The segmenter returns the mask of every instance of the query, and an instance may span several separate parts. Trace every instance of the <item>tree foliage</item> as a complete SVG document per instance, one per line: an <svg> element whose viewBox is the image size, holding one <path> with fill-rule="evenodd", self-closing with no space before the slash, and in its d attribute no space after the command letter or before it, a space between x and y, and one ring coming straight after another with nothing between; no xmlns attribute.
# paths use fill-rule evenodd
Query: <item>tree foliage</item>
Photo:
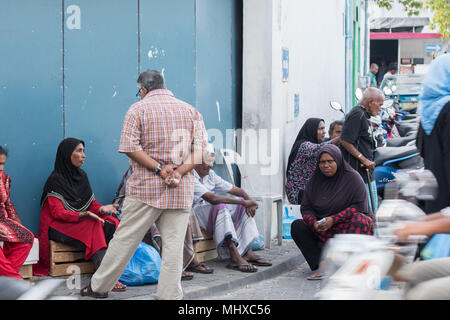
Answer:
<svg viewBox="0 0 450 320"><path fill-rule="evenodd" d="M396 1L403 5L404 9L408 14L408 16L415 16L419 15L421 9L431 10L434 14L434 16L431 20L429 25L431 29L435 30L442 35L442 39L446 39L450 38L450 1L448 0L375 0L375 1L379 7L383 7L389 10L392 9L392 4Z"/></svg>

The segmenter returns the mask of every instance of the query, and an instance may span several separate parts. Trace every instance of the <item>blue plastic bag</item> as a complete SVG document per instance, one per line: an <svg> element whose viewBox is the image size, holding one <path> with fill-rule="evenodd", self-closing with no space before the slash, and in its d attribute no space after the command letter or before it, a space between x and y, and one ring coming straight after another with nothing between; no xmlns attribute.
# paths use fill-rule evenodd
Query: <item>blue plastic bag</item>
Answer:
<svg viewBox="0 0 450 320"><path fill-rule="evenodd" d="M429 241L426 245L422 250L420 254L422 259L427 260L439 258L450 257L450 234L435 234Z"/></svg>
<svg viewBox="0 0 450 320"><path fill-rule="evenodd" d="M282 237L285 239L292 239L291 233L291 226L292 222L298 219L297 217L289 215L289 210L287 206L285 206L285 209L286 217L283 217L282 226Z"/></svg>
<svg viewBox="0 0 450 320"><path fill-rule="evenodd" d="M252 249L253 251L262 250L264 247L264 237L260 234L256 240L252 243Z"/></svg>
<svg viewBox="0 0 450 320"><path fill-rule="evenodd" d="M156 249L149 245L143 242L141 242L135 252L124 271L119 279L119 281L126 285L131 286L136 286L145 284L154 283L158 282L161 266L161 258L159 254Z"/></svg>

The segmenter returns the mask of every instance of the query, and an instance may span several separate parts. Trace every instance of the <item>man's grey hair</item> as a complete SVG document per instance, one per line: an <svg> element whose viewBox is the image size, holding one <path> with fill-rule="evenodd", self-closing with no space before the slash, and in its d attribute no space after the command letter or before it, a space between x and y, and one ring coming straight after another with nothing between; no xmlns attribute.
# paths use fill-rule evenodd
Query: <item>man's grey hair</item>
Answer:
<svg viewBox="0 0 450 320"><path fill-rule="evenodd" d="M362 97L361 101L375 100L376 98L380 97L383 99L384 99L384 95L382 91L379 89L374 87L370 87L366 89L365 89L363 93L363 97Z"/></svg>
<svg viewBox="0 0 450 320"><path fill-rule="evenodd" d="M158 89L166 89L165 83L163 75L159 71L155 70L151 70L149 69L140 74L137 80L137 82L140 86L144 87L148 90L150 91Z"/></svg>

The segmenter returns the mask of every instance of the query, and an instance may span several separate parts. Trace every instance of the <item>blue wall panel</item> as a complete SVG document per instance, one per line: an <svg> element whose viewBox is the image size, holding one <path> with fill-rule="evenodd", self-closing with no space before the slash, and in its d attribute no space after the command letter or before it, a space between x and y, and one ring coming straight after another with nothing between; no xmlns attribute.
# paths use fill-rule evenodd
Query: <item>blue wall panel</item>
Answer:
<svg viewBox="0 0 450 320"><path fill-rule="evenodd" d="M173 92L176 97L187 102L195 107L195 0L172 0L168 1L148 0L140 0L140 51L141 71L152 69L158 70L164 73L167 88Z"/></svg>
<svg viewBox="0 0 450 320"><path fill-rule="evenodd" d="M196 81L196 105L198 109L203 115L205 119L205 123L208 129L217 129L221 130L225 138L225 129L232 129L232 116L231 101L232 97L231 58L231 0L196 0L196 67L197 72Z"/></svg>
<svg viewBox="0 0 450 320"><path fill-rule="evenodd" d="M87 158L83 167L87 172L97 199L105 204L110 202L128 164L127 156L117 153L123 120L127 110L136 99L138 73L147 69L164 71L167 86L177 97L193 105L203 114L207 129L218 129L225 135L225 130L239 126L236 114L240 109L240 52L239 25L236 25L242 0L35 0L0 0L0 145L8 147L10 151L6 171L13 178L12 199L25 226L34 232L38 231L40 210L39 202L45 181L52 170L58 144L65 137L76 137L85 141Z"/></svg>
<svg viewBox="0 0 450 320"><path fill-rule="evenodd" d="M136 102L137 82L138 73L137 64L137 1L121 0L84 0L72 1L66 0L65 20L70 22L65 24L64 46L65 50L65 88L66 137L76 137L86 142L86 161L83 168L88 173L93 190L100 203L106 204L111 202L121 178L128 166L128 158L118 152L122 124L126 112L132 103ZM72 21L74 5L78 6L80 20L78 24Z"/></svg>
<svg viewBox="0 0 450 320"><path fill-rule="evenodd" d="M23 223L33 232L37 232L39 224L40 208L39 204L43 186L49 173L53 168L57 144L62 137L62 61L62 31L61 26L62 10L60 1L40 1L28 0L24 1L2 0L0 4L0 145L7 146L10 152L5 170L12 178L12 200Z"/></svg>

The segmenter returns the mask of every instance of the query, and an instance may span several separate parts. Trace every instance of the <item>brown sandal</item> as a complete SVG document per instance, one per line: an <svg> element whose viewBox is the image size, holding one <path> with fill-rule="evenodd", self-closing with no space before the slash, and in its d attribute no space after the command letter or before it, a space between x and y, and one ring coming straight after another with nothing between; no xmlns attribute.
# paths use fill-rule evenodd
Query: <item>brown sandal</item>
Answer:
<svg viewBox="0 0 450 320"><path fill-rule="evenodd" d="M122 292L126 291L127 286L123 284L119 281L117 281L114 287L111 291L116 292Z"/></svg>

